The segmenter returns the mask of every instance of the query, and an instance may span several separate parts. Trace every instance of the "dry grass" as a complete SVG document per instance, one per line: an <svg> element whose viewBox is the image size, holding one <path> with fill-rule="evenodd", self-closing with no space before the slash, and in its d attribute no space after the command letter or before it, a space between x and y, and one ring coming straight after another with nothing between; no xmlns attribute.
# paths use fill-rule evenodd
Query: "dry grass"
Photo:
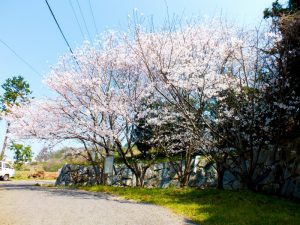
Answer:
<svg viewBox="0 0 300 225"><path fill-rule="evenodd" d="M28 171L16 171L15 177L12 179L21 180L35 180L32 178L27 178L34 172ZM37 179L54 180L58 177L58 173L56 172L44 172L45 174L44 178L37 178Z"/></svg>

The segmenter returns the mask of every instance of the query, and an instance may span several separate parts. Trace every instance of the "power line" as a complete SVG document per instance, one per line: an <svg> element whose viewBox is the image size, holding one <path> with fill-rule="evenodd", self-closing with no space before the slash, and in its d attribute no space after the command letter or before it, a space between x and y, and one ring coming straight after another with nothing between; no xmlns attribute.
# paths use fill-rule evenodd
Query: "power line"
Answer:
<svg viewBox="0 0 300 225"><path fill-rule="evenodd" d="M14 50L5 42L1 39L0 38L0 42L8 48L15 56L25 64L34 72L40 77L40 73L29 63Z"/></svg>
<svg viewBox="0 0 300 225"><path fill-rule="evenodd" d="M91 4L90 0L89 1L89 5L92 17L95 30L96 30L96 34L98 35L99 34L98 31L95 19Z"/></svg>
<svg viewBox="0 0 300 225"><path fill-rule="evenodd" d="M69 50L71 53L73 57L73 58L78 66L78 67L80 71L80 67L78 62L73 52L71 47L68 42L59 24L50 6L47 0L45 0L46 4L47 4L48 8L50 11L52 16L55 21L56 24L59 29L60 32L64 39L66 43L69 48Z"/></svg>
<svg viewBox="0 0 300 225"><path fill-rule="evenodd" d="M82 28L80 24L77 16L74 8L71 0L69 0L69 3L71 7L73 14L74 15L78 26L80 30L81 34L84 40L84 34Z"/></svg>
<svg viewBox="0 0 300 225"><path fill-rule="evenodd" d="M83 20L85 28L87 32L88 36L91 42L91 39L92 41L87 25L84 17L79 3L78 0L76 0L79 10L81 16Z"/></svg>
<svg viewBox="0 0 300 225"><path fill-rule="evenodd" d="M63 37L63 38L65 41L69 49L73 56L74 54L71 47L68 42L58 22L49 4L47 0L45 0L46 3L48 7L49 11L50 11L53 18L54 19L57 26L60 32Z"/></svg>

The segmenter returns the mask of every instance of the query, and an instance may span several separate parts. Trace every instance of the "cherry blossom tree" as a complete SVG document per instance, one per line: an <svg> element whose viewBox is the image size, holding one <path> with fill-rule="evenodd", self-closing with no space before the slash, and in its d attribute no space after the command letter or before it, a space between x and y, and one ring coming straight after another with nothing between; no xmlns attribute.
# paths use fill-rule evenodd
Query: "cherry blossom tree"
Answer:
<svg viewBox="0 0 300 225"><path fill-rule="evenodd" d="M216 162L219 177L218 186L222 189L223 173L234 164L234 173L250 188L260 180L264 179L270 172L270 164L261 163L263 156L276 154L278 147L272 146L276 141L276 134L280 131L275 127L271 128L271 124L275 123L277 115L274 114L274 107L295 109L294 107L274 101L265 102L267 87L274 87L274 66L269 62L273 60L266 54L266 50L275 42L262 31L254 30L245 30L223 23L217 19L200 24L190 24L186 26L168 27L156 32L147 32L138 24L134 27L131 37L125 39L138 63L143 66L142 70L155 90L156 98L162 98L166 105L173 106L157 112L149 107L147 116L150 127L156 124L160 129L153 133L158 137L153 143L164 142L164 136L168 134L169 143L175 145L177 139L183 144L181 148L174 148L170 145L167 149L172 153L175 149L179 152L183 150L190 137L197 141L198 146L193 148L210 157ZM177 129L171 133L172 125L162 136L157 135L163 131L162 127L175 122ZM181 138L177 138L179 128L185 126ZM187 154L185 160L187 168L190 164L189 159L191 154ZM183 118L184 124L181 119L176 120L170 115L177 115L177 118ZM198 147L202 146L202 151Z"/></svg>
<svg viewBox="0 0 300 225"><path fill-rule="evenodd" d="M118 40L112 34L104 36L98 45L86 44L77 50L74 55L67 55L61 58L59 62L45 79L46 86L55 92L55 97L33 102L21 108L16 108L10 119L14 123L13 128L13 133L21 138L35 138L53 142L69 140L75 140L83 145L92 162L92 157L90 151L92 149L98 153L102 158L106 156L117 152L136 177L138 185L143 185L143 178L149 165L141 165L138 161L127 159L135 156L133 150L134 145L131 134L135 120L140 99L143 98L145 92L151 90L146 85L145 81L140 74L140 70L138 64L132 64L132 59L126 56L127 50L125 46L117 45Z"/></svg>
<svg viewBox="0 0 300 225"><path fill-rule="evenodd" d="M192 163L195 156L203 151L203 147L204 143L199 142L198 137L194 135L191 124L179 113L174 110L174 106L166 103L156 104L155 110L151 106L151 112L147 115L146 122L144 126L145 129L151 129L151 136L145 141L150 145L157 149L164 155L169 159L169 163L176 173L179 182L181 187L187 187L189 180L193 167Z"/></svg>
<svg viewBox="0 0 300 225"><path fill-rule="evenodd" d="M134 43L129 40L127 42L136 58L135 61L141 63L144 74L148 78L155 90L156 94L159 98L163 98L165 103L171 105L172 111L165 114L158 114L157 120L151 119L152 123L156 121L159 125L163 122L162 117L173 122L177 120L168 115L177 114L177 118L182 118L185 122L178 120L176 124L177 128L185 126L180 140L181 144L191 142L189 138L196 140L197 145L190 148L186 148L185 153L189 152L184 159L185 163L185 177L189 177L187 170L191 172L191 157L202 147L202 154L212 156L213 142L209 145L210 136L208 132L216 132L207 120L208 111L207 106L212 100L218 100L220 92L231 87L236 87L237 81L231 71L241 69L236 62L235 56L246 43L243 39L242 32L233 26L228 26L217 19L199 24L189 24L183 28L180 26L173 28L167 27L155 33L144 32L140 26L136 25L132 33ZM169 134L170 140L177 135ZM174 152L174 148L170 147L169 151ZM180 152L184 148L175 148ZM185 178L184 185L189 181Z"/></svg>
<svg viewBox="0 0 300 225"><path fill-rule="evenodd" d="M223 149L229 159L230 165L226 166L247 188L257 190L261 187L263 182L273 173L278 173L279 159L278 155L282 153L281 146L282 134L286 132L286 127L282 125L294 114L297 104L297 99L290 99L289 103L283 102L282 98L278 98L278 91L282 85L282 79L277 73L276 67L274 63L275 58L267 54L269 50L281 37L273 33L258 32L257 31L247 36L246 45L234 55L237 66L241 70L235 70L235 77L238 85L234 88L229 88L221 93L218 100L211 107L217 122L210 125L216 127L218 133L213 133L219 150ZM226 138L219 139L220 134Z"/></svg>

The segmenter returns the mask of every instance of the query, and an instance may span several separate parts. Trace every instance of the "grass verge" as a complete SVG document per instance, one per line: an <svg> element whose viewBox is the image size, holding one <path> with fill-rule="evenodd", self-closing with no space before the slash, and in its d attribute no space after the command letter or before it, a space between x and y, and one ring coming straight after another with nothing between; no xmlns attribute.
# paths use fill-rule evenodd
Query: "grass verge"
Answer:
<svg viewBox="0 0 300 225"><path fill-rule="evenodd" d="M89 187L80 187L80 189L95 192L103 192L118 195L128 199L151 203L169 208L174 212L202 225L218 224L223 225L290 225L300 225L300 204L295 202L275 197L272 197L243 190L239 191L218 190L212 189L203 190L190 188L184 189L171 188L165 189L153 189L131 188L100 186L93 186Z"/></svg>

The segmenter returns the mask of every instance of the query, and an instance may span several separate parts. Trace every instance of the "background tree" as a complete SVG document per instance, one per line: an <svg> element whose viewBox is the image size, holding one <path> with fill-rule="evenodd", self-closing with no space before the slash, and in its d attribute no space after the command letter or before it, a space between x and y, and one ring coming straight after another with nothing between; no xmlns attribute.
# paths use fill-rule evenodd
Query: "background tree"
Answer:
<svg viewBox="0 0 300 225"><path fill-rule="evenodd" d="M51 152L48 147L43 147L39 152L36 157L35 156L36 161L40 162L44 162L50 159L51 155Z"/></svg>
<svg viewBox="0 0 300 225"><path fill-rule="evenodd" d="M274 69L272 84L269 86L265 97L268 101L273 103L272 108L272 114L277 115L277 120L270 124L275 132L273 137L274 142L278 146L279 150L277 157L276 170L276 182L279 186L279 192L284 192L284 184L289 182L294 184L296 177L300 175L299 165L300 163L300 113L299 109L300 105L300 77L299 75L300 67L300 4L299 0L289 0L286 4L282 4L277 1L273 2L272 8L264 10L264 17L271 19L272 25L270 29L270 34L273 39L273 46L267 50L271 64Z"/></svg>
<svg viewBox="0 0 300 225"><path fill-rule="evenodd" d="M300 97L300 75L299 77L300 66L300 4L299 0L290 0L285 4L280 4L278 0L273 3L272 8L264 10L264 18L270 18L272 22L270 30L274 40L274 45L268 51L270 57L273 57L273 65L276 70L274 77L276 79L276 83L274 82L273 87L278 89L272 91L269 99L273 96L273 100L278 102L279 104L291 106L291 105L295 107L294 111L290 114L289 118L278 121L279 125L285 127L285 133L280 134L283 136L300 136L300 113L298 109ZM283 107L278 113L284 115L288 114Z"/></svg>
<svg viewBox="0 0 300 225"><path fill-rule="evenodd" d="M0 95L0 114L1 118L5 115L10 113L10 110L12 107L19 106L24 103L29 101L30 100L30 96L32 93L30 90L29 84L26 82L22 76L15 76L12 78L10 78L5 81L1 86L3 90L4 94ZM8 136L10 124L8 121L7 124L5 135L1 152L0 157L0 161L4 157L8 142Z"/></svg>
<svg viewBox="0 0 300 225"><path fill-rule="evenodd" d="M30 146L25 146L25 145L13 142L12 142L9 147L10 150L14 152L14 164L17 169L20 169L22 165L26 162L30 162L32 159L33 154Z"/></svg>

